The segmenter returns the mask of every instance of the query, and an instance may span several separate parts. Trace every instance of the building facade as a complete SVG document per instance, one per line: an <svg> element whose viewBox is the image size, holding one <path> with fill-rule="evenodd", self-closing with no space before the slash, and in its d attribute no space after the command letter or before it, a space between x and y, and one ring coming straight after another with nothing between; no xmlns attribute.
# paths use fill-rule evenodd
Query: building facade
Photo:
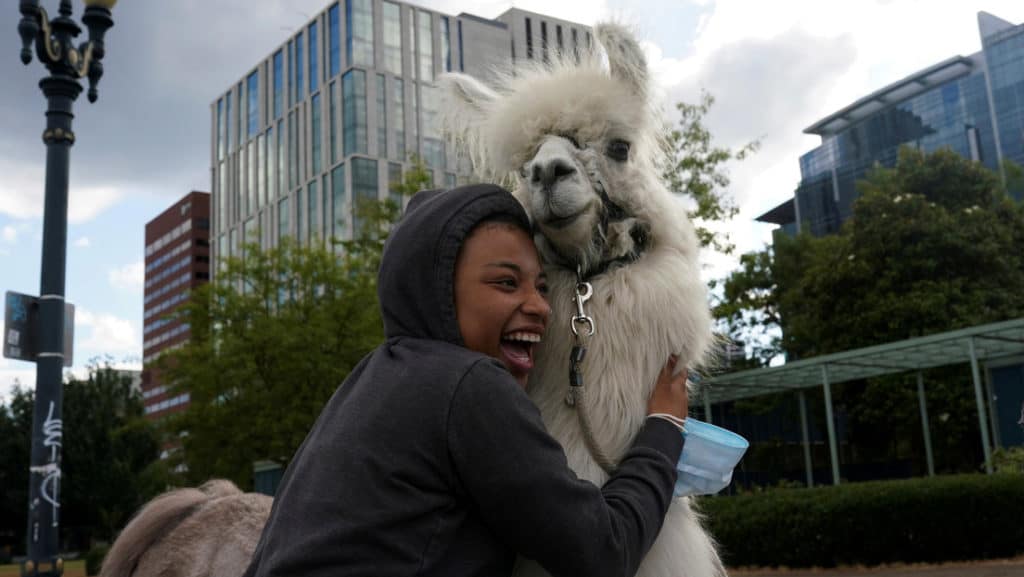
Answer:
<svg viewBox="0 0 1024 577"><path fill-rule="evenodd" d="M185 409L190 401L188 393L172 393L153 365L159 354L182 346L189 339L189 325L172 314L187 301L192 290L209 280L210 262L210 194L193 190L145 225L145 268L142 393L146 416L156 419Z"/></svg>
<svg viewBox="0 0 1024 577"><path fill-rule="evenodd" d="M494 20L463 13L453 16L390 0L341 0L331 3L223 92L211 105L212 243L215 257L237 254L243 242L258 242L263 249L275 246L280 238L291 235L301 243L332 238L349 239L359 225L353 210L363 198L382 200L394 194L389 183L400 182L413 154L423 159L437 187L450 187L465 179L469 168L458 161L443 138L439 127L440 93L434 82L438 75L451 71L468 73L486 81L496 68L506 69L521 61L548 59L554 50L577 50L590 41L590 30L584 26L512 8Z"/></svg>
<svg viewBox="0 0 1024 577"><path fill-rule="evenodd" d="M1024 166L1024 25L1016 25L981 11L977 16L983 50L968 57L955 56L883 88L822 119L806 129L804 133L820 135L823 143L800 158L801 180L792 198L759 217L759 221L779 224L785 233L792 234L805 230L817 236L835 233L852 212L852 203L858 195L855 184L875 165L894 167L900 146L910 145L927 152L947 148L997 171L1005 160Z"/></svg>

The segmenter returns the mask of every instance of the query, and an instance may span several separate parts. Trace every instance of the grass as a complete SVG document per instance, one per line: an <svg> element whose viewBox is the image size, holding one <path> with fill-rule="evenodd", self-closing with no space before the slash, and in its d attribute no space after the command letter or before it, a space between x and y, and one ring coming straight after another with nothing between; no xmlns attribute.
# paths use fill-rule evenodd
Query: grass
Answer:
<svg viewBox="0 0 1024 577"><path fill-rule="evenodd" d="M67 577L85 577L85 569L84 560L65 561L63 576ZM14 564L0 565L0 577L20 577L20 565Z"/></svg>

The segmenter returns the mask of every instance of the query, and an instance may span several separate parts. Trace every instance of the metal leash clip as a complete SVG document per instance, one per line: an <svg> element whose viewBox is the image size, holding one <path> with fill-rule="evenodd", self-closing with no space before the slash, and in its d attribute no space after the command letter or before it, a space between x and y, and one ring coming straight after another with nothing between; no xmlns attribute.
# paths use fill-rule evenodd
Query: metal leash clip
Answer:
<svg viewBox="0 0 1024 577"><path fill-rule="evenodd" d="M581 336L590 337L594 335L596 331L594 320L584 312L584 305L591 297L593 293L592 285L589 282L581 281L576 284L576 295L573 299L577 306L577 314L572 317L571 322L571 328L574 335L577 339ZM586 324L586 332L581 335L578 325Z"/></svg>
<svg viewBox="0 0 1024 577"><path fill-rule="evenodd" d="M586 353L586 347L583 341L583 337L589 338L595 334L596 330L593 318L586 314L584 306L593 294L592 284L583 280L581 267L577 267L577 281L574 300L577 309L576 314L572 316L570 323L575 342L570 355L569 389L565 401L568 406L575 406L583 387L583 377L581 365ZM582 330L578 325L587 325Z"/></svg>

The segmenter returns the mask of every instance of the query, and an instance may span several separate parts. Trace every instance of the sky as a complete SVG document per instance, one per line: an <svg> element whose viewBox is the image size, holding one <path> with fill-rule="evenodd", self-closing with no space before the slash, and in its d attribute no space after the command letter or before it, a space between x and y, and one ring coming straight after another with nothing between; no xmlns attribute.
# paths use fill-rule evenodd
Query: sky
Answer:
<svg viewBox="0 0 1024 577"><path fill-rule="evenodd" d="M492 19L513 6L584 24L613 19L632 26L643 43L666 110L677 101L696 102L703 88L717 99L706 121L718 145L736 148L754 139L762 142L759 153L730 168L730 193L741 210L738 216L719 230L729 233L739 253L761 249L770 239L771 227L753 219L790 197L799 180L798 157L821 143L818 137L801 133L807 126L867 94L941 60L980 51L976 12L983 10L1014 23L1024 22L1024 3L1012 0L562 0L419 0L416 4L451 15L466 12ZM83 94L75 105L76 145L72 148L66 295L77 308L73 371L80 374L90 359L108 357L127 368L141 368L144 224L191 190L210 191L210 102L330 2L326 0L180 0L161 2L130 0L116 4L97 104L89 104ZM0 190L0 290L39 294L45 148L39 139L45 124L45 101L37 85L45 70L38 62L21 65L16 3L5 1L0 18ZM8 397L15 382L33 387L36 367L30 363L0 358L0 399ZM704 271L707 279L724 277L736 264L736 257L708 256Z"/></svg>

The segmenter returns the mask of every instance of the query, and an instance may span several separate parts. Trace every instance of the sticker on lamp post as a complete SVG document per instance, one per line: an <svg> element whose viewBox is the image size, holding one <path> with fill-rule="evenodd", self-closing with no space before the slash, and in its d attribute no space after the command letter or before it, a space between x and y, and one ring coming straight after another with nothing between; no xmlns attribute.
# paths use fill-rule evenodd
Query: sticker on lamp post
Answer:
<svg viewBox="0 0 1024 577"><path fill-rule="evenodd" d="M32 296L7 290L5 297L5 321L3 333L3 357L31 362L37 361L38 347L38 338L37 331L39 311L39 298ZM73 355L74 320L74 305L65 302L63 350L64 354L63 365L68 368L72 365Z"/></svg>

